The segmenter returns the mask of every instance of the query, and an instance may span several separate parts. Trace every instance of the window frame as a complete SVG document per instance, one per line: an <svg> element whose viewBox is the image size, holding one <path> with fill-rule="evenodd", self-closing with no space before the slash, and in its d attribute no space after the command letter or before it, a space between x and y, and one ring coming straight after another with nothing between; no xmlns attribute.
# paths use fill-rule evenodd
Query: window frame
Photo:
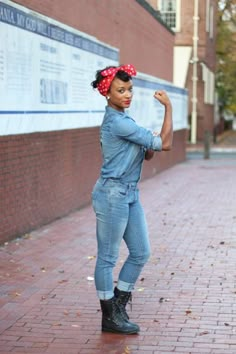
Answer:
<svg viewBox="0 0 236 354"><path fill-rule="evenodd" d="M210 28L210 0L206 0L206 32L210 33L209 32Z"/></svg>
<svg viewBox="0 0 236 354"><path fill-rule="evenodd" d="M180 25L181 7L181 0L175 0L176 5L175 18L175 27L169 27L175 32L180 32ZM166 12L162 10L163 8L162 4L164 3L162 2L167 0L157 0L157 5L158 9L162 15L162 13L164 13ZM165 22L164 19L163 21Z"/></svg>
<svg viewBox="0 0 236 354"><path fill-rule="evenodd" d="M209 35L210 39L213 39L214 35L214 8L212 4L210 4L209 13Z"/></svg>

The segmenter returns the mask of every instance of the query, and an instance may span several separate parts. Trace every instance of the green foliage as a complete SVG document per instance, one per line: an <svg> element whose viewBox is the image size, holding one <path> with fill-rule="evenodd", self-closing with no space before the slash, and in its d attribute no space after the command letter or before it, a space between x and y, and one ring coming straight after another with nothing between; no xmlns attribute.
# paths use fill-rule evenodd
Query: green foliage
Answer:
<svg viewBox="0 0 236 354"><path fill-rule="evenodd" d="M236 0L220 0L219 3L218 15L217 30L217 42L216 46L217 60L216 87L218 94L221 114L224 111L229 111L236 115Z"/></svg>

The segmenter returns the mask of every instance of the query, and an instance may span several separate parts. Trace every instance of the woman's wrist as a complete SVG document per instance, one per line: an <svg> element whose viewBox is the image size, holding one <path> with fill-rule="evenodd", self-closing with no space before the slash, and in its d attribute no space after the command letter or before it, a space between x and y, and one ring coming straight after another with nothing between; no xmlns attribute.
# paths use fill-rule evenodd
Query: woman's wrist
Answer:
<svg viewBox="0 0 236 354"><path fill-rule="evenodd" d="M165 106L166 109L172 109L172 105L170 101L168 102L166 102L164 106Z"/></svg>

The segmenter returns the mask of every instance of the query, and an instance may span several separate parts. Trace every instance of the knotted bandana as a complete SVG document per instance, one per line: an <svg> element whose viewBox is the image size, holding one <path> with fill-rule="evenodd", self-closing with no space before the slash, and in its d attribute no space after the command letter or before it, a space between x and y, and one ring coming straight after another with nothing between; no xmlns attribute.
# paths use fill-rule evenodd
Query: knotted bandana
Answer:
<svg viewBox="0 0 236 354"><path fill-rule="evenodd" d="M105 78L101 80L97 87L97 88L101 95L106 96L112 82L117 72L121 70L122 71L126 72L128 75L132 76L136 76L136 71L133 65L131 64L127 64L129 65L124 65L119 67L106 69L101 72L101 75Z"/></svg>

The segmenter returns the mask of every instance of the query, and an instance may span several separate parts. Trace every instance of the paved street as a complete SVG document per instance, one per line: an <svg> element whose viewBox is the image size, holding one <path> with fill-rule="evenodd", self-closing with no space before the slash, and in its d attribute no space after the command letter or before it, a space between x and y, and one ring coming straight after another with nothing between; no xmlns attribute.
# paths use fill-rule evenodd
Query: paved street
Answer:
<svg viewBox="0 0 236 354"><path fill-rule="evenodd" d="M95 217L90 206L0 247L1 266L0 331L0 353L101 354L168 354L172 353L229 354L236 354L236 154L231 153L206 159L190 155L185 162L175 166L140 184L141 195L149 226L152 251L151 257L136 285L130 318L141 326L141 334L128 336L113 334L105 334L100 331L101 314L95 292L93 277L96 251L95 230ZM123 244L115 276L127 254Z"/></svg>

